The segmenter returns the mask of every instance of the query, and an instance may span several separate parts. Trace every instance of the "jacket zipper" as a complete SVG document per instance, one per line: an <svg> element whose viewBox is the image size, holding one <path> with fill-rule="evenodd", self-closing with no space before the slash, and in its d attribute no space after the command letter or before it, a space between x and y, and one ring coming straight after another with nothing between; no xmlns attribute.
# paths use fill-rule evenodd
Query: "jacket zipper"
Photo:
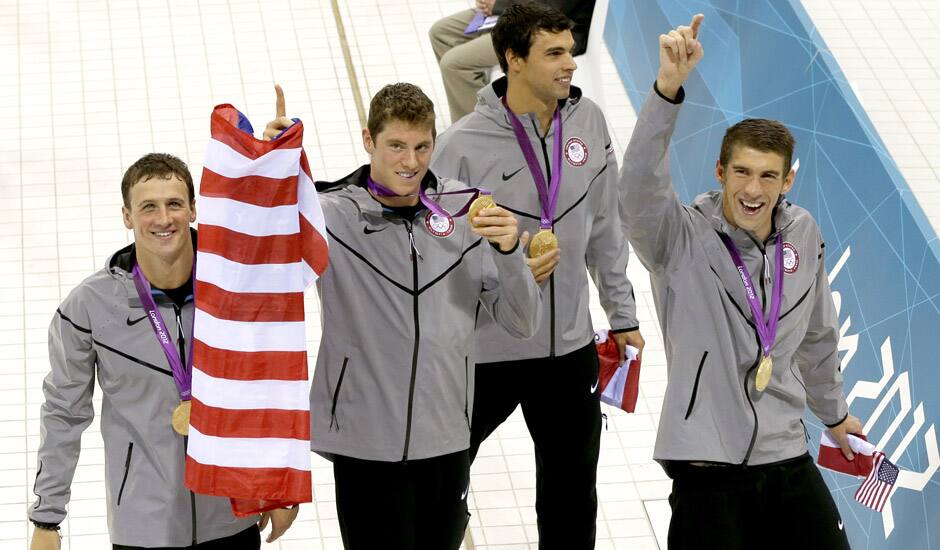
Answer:
<svg viewBox="0 0 940 550"><path fill-rule="evenodd" d="M181 363L185 365L186 358L185 349L185 336L183 331L181 315L181 308L174 303L173 306L178 328L178 338L177 342L179 355ZM195 494L189 490L190 495L191 507L192 537L192 544L195 545L197 541L197 533L196 510ZM188 443L188 437L184 437L184 462L186 458L186 450Z"/></svg>
<svg viewBox="0 0 940 550"><path fill-rule="evenodd" d="M330 424L328 431L332 429L335 425L337 432L339 431L338 421L336 421L336 411L339 394L346 370L348 362L348 357L344 357L341 370L333 396L331 411L331 417Z"/></svg>
<svg viewBox="0 0 940 550"><path fill-rule="evenodd" d="M754 426L746 454L741 464L745 466L747 465L754 446L756 442L759 424L757 412L748 390L748 379L751 373L755 371L760 361L762 354L759 337L755 327L755 336L757 337L758 347L757 356L751 367L746 371L743 383L743 389L749 405L751 409L754 422Z"/></svg>
<svg viewBox="0 0 940 550"><path fill-rule="evenodd" d="M405 225L409 235L409 239L411 250L411 256L413 271L413 290L414 342L411 375L409 390L407 412L405 437L402 461L406 462L408 459L412 421L414 394L416 379L420 332L418 301L418 259L420 255L415 245L412 223L405 220Z"/></svg>
<svg viewBox="0 0 940 550"><path fill-rule="evenodd" d="M190 495L191 504L192 538L192 544L194 547L197 543L197 532L196 511L196 507L195 494L191 491L189 491Z"/></svg>
<svg viewBox="0 0 940 550"><path fill-rule="evenodd" d="M766 311L767 302L766 291L766 285L769 281L769 264L767 258L766 253L763 253L761 270L763 275L760 278L761 300L762 311Z"/></svg>
<svg viewBox="0 0 940 550"><path fill-rule="evenodd" d="M762 357L763 351L759 335L755 325L754 330L755 337L757 341L757 356L753 364L746 372L743 381L743 390L751 409L754 422L754 426L749 444L744 458L741 465L746 466L749 460L756 442L759 426L759 422L757 412L748 389L748 380L751 374L758 366ZM761 252L762 256L762 266L763 276L761 277L762 307L766 306L765 280L770 281L770 273L769 262L766 252L766 244L781 231L771 232L764 244L751 237L751 239ZM783 267L777 266L777 270Z"/></svg>
<svg viewBox="0 0 940 550"><path fill-rule="evenodd" d="M133 442L129 442L127 451L126 456L124 473L117 500L117 506L120 506L122 498L123 493L128 476L130 463L133 450Z"/></svg>
<svg viewBox="0 0 940 550"><path fill-rule="evenodd" d="M549 357L554 359L556 351L555 348L555 334L556 330L555 309L555 295L554 272L550 276L549 280L550 300L550 350ZM546 168L546 180L544 183L547 187L552 177L552 169L544 136L540 135L533 120L533 127L540 140L542 150ZM537 186L540 183L536 182Z"/></svg>

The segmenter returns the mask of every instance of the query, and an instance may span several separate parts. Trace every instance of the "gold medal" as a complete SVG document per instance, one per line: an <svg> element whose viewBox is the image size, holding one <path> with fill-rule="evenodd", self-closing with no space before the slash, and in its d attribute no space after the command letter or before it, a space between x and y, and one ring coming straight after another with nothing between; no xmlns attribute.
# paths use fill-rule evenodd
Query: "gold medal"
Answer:
<svg viewBox="0 0 940 550"><path fill-rule="evenodd" d="M761 360L758 367L755 379L755 388L760 392L764 391L769 384L771 379L773 364L771 357L765 355Z"/></svg>
<svg viewBox="0 0 940 550"><path fill-rule="evenodd" d="M483 209L495 207L496 204L491 194L482 195L482 194L471 202L468 212L468 218L473 226L473 220L479 213Z"/></svg>
<svg viewBox="0 0 940 550"><path fill-rule="evenodd" d="M541 255L556 249L558 246L558 242L556 237L551 230L546 229L542 229L533 236L529 244L529 258L535 258L541 256Z"/></svg>
<svg viewBox="0 0 940 550"><path fill-rule="evenodd" d="M184 400L173 411L171 419L171 424L174 430L179 434L183 436L188 436L191 410L191 400Z"/></svg>

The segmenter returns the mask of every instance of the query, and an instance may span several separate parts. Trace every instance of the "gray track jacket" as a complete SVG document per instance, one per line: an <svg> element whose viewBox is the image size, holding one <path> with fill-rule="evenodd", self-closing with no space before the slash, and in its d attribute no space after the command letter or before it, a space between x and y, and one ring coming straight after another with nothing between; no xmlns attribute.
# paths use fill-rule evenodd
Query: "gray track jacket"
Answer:
<svg viewBox="0 0 940 550"><path fill-rule="evenodd" d="M82 433L94 417L92 398L96 378L102 391L101 430L105 451L105 485L111 543L132 546L178 547L230 536L250 527L258 518L235 519L227 498L192 494L184 485L185 441L170 426L171 413L181 401L166 358L150 326L135 289L131 273L135 251L133 244L113 254L104 268L83 281L62 302L49 327L49 356L52 369L43 384L45 400L40 413L41 437L34 491L38 498L28 511L31 521L58 524L65 518L72 480L79 457ZM153 294L165 321L172 326L179 317L182 327L191 327L194 306L190 300L180 309L158 290ZM170 331L176 346L188 352L189 338L179 345L179 331Z"/></svg>
<svg viewBox="0 0 940 550"><path fill-rule="evenodd" d="M775 210L773 234L762 244L752 233L732 227L723 216L721 190L699 195L691 206L681 205L670 179L668 144L680 109L652 91L642 109L624 159L620 185L620 205L625 231L637 255L650 272L655 302L665 342L669 377L654 454L658 461L687 460L729 463L765 464L798 456L806 452L806 437L801 421L806 405L827 425L837 425L847 414L837 351L838 323L824 264L824 244L816 223L808 212L782 198ZM775 272L775 237L781 232L784 249L784 293L776 342L772 350L773 374L769 387L762 394L754 389L754 376L762 353L742 282L719 233L732 237L759 289L766 316L770 306L771 286L762 275L766 267L771 278Z"/></svg>
<svg viewBox="0 0 940 550"><path fill-rule="evenodd" d="M562 255L559 264L545 286L546 305L538 334L530 340L523 342L509 334L487 315L481 315L478 331L479 362L518 360L567 354L590 343L594 332L589 310L589 287L585 263L595 283L612 329L637 329L638 325L632 287L625 273L629 252L622 234L616 204L617 166L603 113L592 101L582 97L578 87L572 87L571 96L561 104L565 150L562 178L554 225ZM518 216L521 230L527 230L533 235L539 230L540 206L537 190L500 98L505 95L507 84L504 76L480 91L475 111L458 121L439 137L431 165L438 174L492 190L497 203ZM546 178L550 178L553 138L554 124L543 138L537 118L531 114L520 115ZM578 154L578 145L583 146L584 156Z"/></svg>
<svg viewBox="0 0 940 550"><path fill-rule="evenodd" d="M541 314L541 296L519 247L510 254L502 254L471 232L466 216L455 219L452 227L439 218L429 219L429 210L421 210L411 221L388 211L367 192L365 184L370 168L366 165L337 183L318 183L330 248L330 267L318 281L322 307L323 330L311 392L311 446L315 451L377 461L399 461L434 457L468 449L475 357L473 334L480 304L507 330L522 339L535 333ZM429 172L422 185L444 191L466 188L460 182L437 178ZM450 212L456 212L471 195L442 196L441 205Z"/></svg>

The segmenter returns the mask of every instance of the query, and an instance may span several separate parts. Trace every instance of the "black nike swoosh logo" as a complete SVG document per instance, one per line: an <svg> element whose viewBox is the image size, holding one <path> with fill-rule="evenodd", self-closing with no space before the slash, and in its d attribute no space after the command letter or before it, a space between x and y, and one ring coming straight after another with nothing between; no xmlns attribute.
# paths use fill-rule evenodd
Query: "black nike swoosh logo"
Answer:
<svg viewBox="0 0 940 550"><path fill-rule="evenodd" d="M502 181L507 181L513 177L518 173L526 167L524 166L508 175L504 172L503 171L502 177Z"/></svg>
<svg viewBox="0 0 940 550"><path fill-rule="evenodd" d="M383 231L388 227L383 227L380 229L372 229L368 227L365 227L363 231L364 231L364 234L370 234Z"/></svg>
<svg viewBox="0 0 940 550"><path fill-rule="evenodd" d="M128 319L127 317L126 323L128 326L132 326L147 318L146 314L145 316L144 316L132 321L129 316Z"/></svg>

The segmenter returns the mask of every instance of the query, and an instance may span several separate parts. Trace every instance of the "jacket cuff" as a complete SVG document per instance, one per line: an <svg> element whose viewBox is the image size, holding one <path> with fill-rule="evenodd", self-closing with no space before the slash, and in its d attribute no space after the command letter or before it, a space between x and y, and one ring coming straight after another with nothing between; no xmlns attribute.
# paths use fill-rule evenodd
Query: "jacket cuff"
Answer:
<svg viewBox="0 0 940 550"><path fill-rule="evenodd" d="M657 95L665 101L672 104L677 105L683 103L685 95L684 87L680 86L675 99L671 99L662 94L658 88L657 82L654 80L653 88Z"/></svg>
<svg viewBox="0 0 940 550"><path fill-rule="evenodd" d="M827 428L832 428L837 426L843 422L844 422L849 415L847 411L846 413L839 421L832 424L825 424Z"/></svg>
<svg viewBox="0 0 940 550"><path fill-rule="evenodd" d="M628 328L612 329L608 330L610 334L616 334L627 333L631 332L638 331L640 327L638 325L636 326Z"/></svg>
<svg viewBox="0 0 940 550"><path fill-rule="evenodd" d="M519 241L518 238L514 247L508 251L502 251L498 244L488 241L491 246L499 253L505 255L509 255L513 253L518 249L519 245Z"/></svg>

